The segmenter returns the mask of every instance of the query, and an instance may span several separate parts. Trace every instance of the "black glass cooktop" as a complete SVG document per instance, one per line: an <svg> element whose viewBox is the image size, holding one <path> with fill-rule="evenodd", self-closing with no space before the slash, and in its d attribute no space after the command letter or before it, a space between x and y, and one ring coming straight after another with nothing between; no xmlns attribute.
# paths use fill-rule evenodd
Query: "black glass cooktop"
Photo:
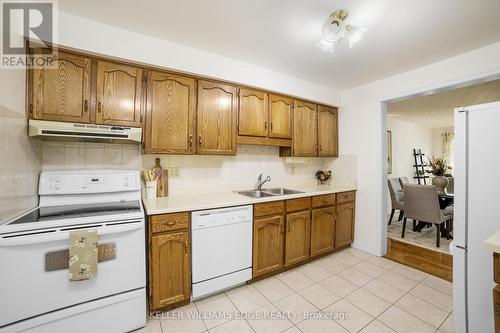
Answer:
<svg viewBox="0 0 500 333"><path fill-rule="evenodd" d="M100 203L69 205L44 207L40 207L14 221L8 224L16 224L42 222L52 220L66 219L82 217L98 216L102 216L116 214L133 213L140 212L140 201L122 201L124 202Z"/></svg>

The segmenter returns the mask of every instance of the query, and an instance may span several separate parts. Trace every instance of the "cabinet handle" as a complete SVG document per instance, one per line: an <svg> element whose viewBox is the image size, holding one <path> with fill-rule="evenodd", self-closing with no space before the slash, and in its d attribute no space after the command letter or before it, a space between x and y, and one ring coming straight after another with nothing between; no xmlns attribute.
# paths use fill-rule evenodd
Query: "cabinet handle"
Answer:
<svg viewBox="0 0 500 333"><path fill-rule="evenodd" d="M191 133L189 136L189 147L192 147L193 141L193 136Z"/></svg>
<svg viewBox="0 0 500 333"><path fill-rule="evenodd" d="M84 100L84 112L87 113L88 111L88 100Z"/></svg>
<svg viewBox="0 0 500 333"><path fill-rule="evenodd" d="M167 226L170 227L175 225L179 222L175 220L173 221L163 221L162 224Z"/></svg>
<svg viewBox="0 0 500 333"><path fill-rule="evenodd" d="M292 231L291 230L291 226L290 221L287 221L288 232Z"/></svg>
<svg viewBox="0 0 500 333"><path fill-rule="evenodd" d="M319 147L319 151L322 151L322 144L320 144Z"/></svg>
<svg viewBox="0 0 500 333"><path fill-rule="evenodd" d="M101 113L101 101L99 101L98 103L98 107L97 110L98 108L98 113Z"/></svg>
<svg viewBox="0 0 500 333"><path fill-rule="evenodd" d="M189 253L188 254L189 250L188 252L189 245L187 241L185 241L184 245L185 243L185 255L187 256Z"/></svg>
<svg viewBox="0 0 500 333"><path fill-rule="evenodd" d="M271 132L273 129L273 123L271 120L270 125Z"/></svg>
<svg viewBox="0 0 500 333"><path fill-rule="evenodd" d="M265 121L264 125L264 129L267 130L267 121Z"/></svg>
<svg viewBox="0 0 500 333"><path fill-rule="evenodd" d="M201 149L202 146L202 137L201 133L198 137L198 144Z"/></svg>

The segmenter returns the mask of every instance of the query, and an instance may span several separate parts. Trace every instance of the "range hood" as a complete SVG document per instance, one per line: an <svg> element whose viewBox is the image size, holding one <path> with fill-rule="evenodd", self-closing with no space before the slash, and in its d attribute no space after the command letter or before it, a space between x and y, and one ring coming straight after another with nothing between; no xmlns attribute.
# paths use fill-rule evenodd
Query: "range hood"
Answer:
<svg viewBox="0 0 500 333"><path fill-rule="evenodd" d="M42 139L72 141L110 142L127 143L140 143L142 136L142 129L129 127L91 124L58 122L37 120L28 120L29 137L38 137Z"/></svg>

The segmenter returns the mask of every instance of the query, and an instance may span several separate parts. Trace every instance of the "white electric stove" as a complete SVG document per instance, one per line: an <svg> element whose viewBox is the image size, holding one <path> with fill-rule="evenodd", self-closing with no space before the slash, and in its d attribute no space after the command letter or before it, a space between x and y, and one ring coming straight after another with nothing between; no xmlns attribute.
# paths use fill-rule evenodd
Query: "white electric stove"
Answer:
<svg viewBox="0 0 500 333"><path fill-rule="evenodd" d="M124 170L71 170L41 172L39 184L40 206L23 216L0 226L0 333L11 332L126 332L145 326L147 309L145 287L146 283L144 213L141 202L141 188L139 172ZM95 229L98 235L98 263L97 276L88 280L72 281L68 280L68 238L70 230Z"/></svg>

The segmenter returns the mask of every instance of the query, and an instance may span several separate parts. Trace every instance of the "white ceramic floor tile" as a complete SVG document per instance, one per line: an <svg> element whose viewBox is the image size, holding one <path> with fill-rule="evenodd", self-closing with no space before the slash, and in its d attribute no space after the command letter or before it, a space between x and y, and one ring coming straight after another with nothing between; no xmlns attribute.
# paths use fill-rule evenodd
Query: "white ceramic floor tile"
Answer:
<svg viewBox="0 0 500 333"><path fill-rule="evenodd" d="M294 290L294 291L298 291L314 284L314 281L313 281L298 271L298 270L294 269L277 275L277 278L280 280L290 288Z"/></svg>
<svg viewBox="0 0 500 333"><path fill-rule="evenodd" d="M448 316L449 312L443 310L437 307L410 294L407 294L404 296L395 303L396 306L422 320L430 324L436 328L439 328L444 321Z"/></svg>
<svg viewBox="0 0 500 333"><path fill-rule="evenodd" d="M252 285L270 301L274 302L282 298L289 296L295 292L287 286L280 280L274 277L269 277L269 278L253 283Z"/></svg>
<svg viewBox="0 0 500 333"><path fill-rule="evenodd" d="M350 268L339 273L336 275L344 279L349 281L354 284L360 287L366 284L371 281L373 277L356 269Z"/></svg>
<svg viewBox="0 0 500 333"><path fill-rule="evenodd" d="M424 280L429 274L407 266L400 264L390 270L411 279L420 282Z"/></svg>
<svg viewBox="0 0 500 333"><path fill-rule="evenodd" d="M379 266L373 264L366 261L364 261L354 266L353 267L353 268L358 270L373 277L378 277L387 271L387 269L385 269Z"/></svg>
<svg viewBox="0 0 500 333"><path fill-rule="evenodd" d="M373 257L373 255L355 248L349 247L342 252L344 252L359 258L360 259L365 260L371 257Z"/></svg>
<svg viewBox="0 0 500 333"><path fill-rule="evenodd" d="M199 312L207 328L210 329L237 318L239 313L237 309L230 300L225 294L220 294L209 298L209 300L200 304L196 304Z"/></svg>
<svg viewBox="0 0 500 333"><path fill-rule="evenodd" d="M375 318L391 306L391 304L385 300L367 291L364 288L360 288L344 298L351 303L364 311Z"/></svg>
<svg viewBox="0 0 500 333"><path fill-rule="evenodd" d="M299 294L319 309L323 309L328 306L339 300L341 297L335 294L321 285L319 284L315 284L300 291Z"/></svg>
<svg viewBox="0 0 500 333"><path fill-rule="evenodd" d="M448 295L437 290L426 286L422 284L417 285L410 293L415 296L436 306L446 311L451 312L453 309L453 303L452 296Z"/></svg>
<svg viewBox="0 0 500 333"><path fill-rule="evenodd" d="M206 327L198 313L198 311L193 302L185 306L162 314L160 322L161 323L162 331L165 333L173 332L186 333L197 333L201 332L206 331Z"/></svg>
<svg viewBox="0 0 500 333"><path fill-rule="evenodd" d="M451 296L452 296L453 292L453 284L450 282L440 278L430 275L427 278L422 281L422 284L442 292Z"/></svg>
<svg viewBox="0 0 500 333"><path fill-rule="evenodd" d="M390 308L380 315L377 319L387 326L396 331L400 333L428 333L435 332L435 328L427 323L417 318L395 306L391 306Z"/></svg>
<svg viewBox="0 0 500 333"><path fill-rule="evenodd" d="M336 260L333 257L329 256L314 261L315 264L332 273L332 274L336 274L350 267Z"/></svg>
<svg viewBox="0 0 500 333"><path fill-rule="evenodd" d="M225 323L221 325L214 328L210 329L209 333L236 333L234 332L243 333L253 333L253 331L249 324L244 320L240 319L236 319Z"/></svg>
<svg viewBox="0 0 500 333"><path fill-rule="evenodd" d="M416 281L399 274L391 271L387 271L387 272L381 275L378 279L406 292L410 291L413 288L419 283Z"/></svg>
<svg viewBox="0 0 500 333"><path fill-rule="evenodd" d="M454 333L453 326L453 313L451 313L439 328L439 332L444 333Z"/></svg>
<svg viewBox="0 0 500 333"><path fill-rule="evenodd" d="M368 314L355 306L349 302L343 299L342 299L323 310L324 312L337 314L337 319L335 319L338 323L346 329L351 332L357 332L373 320L373 317ZM345 314L345 316L340 316L341 314Z"/></svg>
<svg viewBox="0 0 500 333"><path fill-rule="evenodd" d="M382 257L372 257L368 259L365 261L381 267L385 269L390 269L398 265L397 264L396 262L395 262Z"/></svg>
<svg viewBox="0 0 500 333"><path fill-rule="evenodd" d="M333 320L329 319L318 319L310 318L300 322L297 326L301 332L306 333L349 333L343 327Z"/></svg>
<svg viewBox="0 0 500 333"><path fill-rule="evenodd" d="M251 285L245 285L240 287L235 288L226 292L227 295L231 301L237 308L241 312L249 312L256 309L260 308L271 303L256 289Z"/></svg>
<svg viewBox="0 0 500 333"><path fill-rule="evenodd" d="M301 333L301 331L295 326L292 327L282 333Z"/></svg>
<svg viewBox="0 0 500 333"><path fill-rule="evenodd" d="M309 263L298 267L298 271L310 279L315 282L318 282L327 278L333 275L334 274L325 269L318 265L317 265L313 262L314 263Z"/></svg>
<svg viewBox="0 0 500 333"><path fill-rule="evenodd" d="M395 333L395 331L390 328L379 321L378 320L374 320L366 326L359 332L362 333Z"/></svg>
<svg viewBox="0 0 500 333"><path fill-rule="evenodd" d="M382 281L375 279L370 282L364 286L362 288L387 301L394 304L397 300L405 294L405 292Z"/></svg>
<svg viewBox="0 0 500 333"><path fill-rule="evenodd" d="M348 266L352 266L357 264L363 260L359 258L349 254L343 251L341 251L331 255L332 258Z"/></svg>
<svg viewBox="0 0 500 333"><path fill-rule="evenodd" d="M278 301L274 304L279 310L285 312L289 312L290 316L289 320L295 324L305 319L305 316L311 313L317 312L320 310L314 306L298 294L294 294Z"/></svg>
<svg viewBox="0 0 500 333"><path fill-rule="evenodd" d="M247 317L247 321L251 326L256 333L277 333L282 332L294 326L292 322L287 319L283 312L279 310L271 304L259 309L252 312L251 317Z"/></svg>
<svg viewBox="0 0 500 333"><path fill-rule="evenodd" d="M318 283L334 293L342 297L343 297L349 294L355 290L359 288L359 287L344 279L335 275L333 276Z"/></svg>

